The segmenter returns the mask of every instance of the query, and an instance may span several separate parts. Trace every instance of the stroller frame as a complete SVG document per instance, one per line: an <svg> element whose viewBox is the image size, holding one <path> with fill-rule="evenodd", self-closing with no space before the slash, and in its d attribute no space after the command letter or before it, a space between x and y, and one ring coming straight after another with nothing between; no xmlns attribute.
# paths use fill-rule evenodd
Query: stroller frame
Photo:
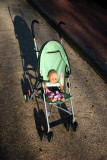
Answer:
<svg viewBox="0 0 107 160"><path fill-rule="evenodd" d="M48 134L50 131L50 126L52 126L49 122L51 118L52 110L54 106L59 109L71 115L69 116L73 115L71 116L73 117L69 117L69 119L73 118L72 119L73 124L75 122L74 113L72 101L72 98L70 98L70 103L71 101L70 105L71 103L71 112L62 108L57 105L53 103L52 105L51 103L51 107L49 115L48 115L46 102L45 93L44 82L42 82L42 86L44 91L43 92L43 97L45 109L47 121L48 130ZM70 87L70 80L68 77L68 81ZM69 90L69 94L71 95L70 88ZM68 117L67 119L68 121ZM62 101L62 103L63 103L63 102Z"/></svg>
<svg viewBox="0 0 107 160"><path fill-rule="evenodd" d="M69 90L69 94L65 94L70 97L64 101L62 102L61 100L58 104L58 102L52 102L54 103L50 102L48 103L46 99L44 84L44 81L43 76L41 72L39 72L39 81L36 85L36 87L33 92L32 94L27 95L27 96L26 100L35 99L35 97L39 98L43 98L45 110L47 125L47 131L41 131L41 140L45 140L44 139L47 134L48 140L50 142L52 142L53 138L53 132L49 129L55 126L63 123L66 124L66 128L68 132L71 128L75 131L77 130L78 126L78 124L75 119L74 112L73 108L72 99L70 88L71 84L70 83L70 76L69 78L70 70L69 72L66 66L66 78L68 78L68 82L67 85ZM61 119L56 121L54 121L50 123L50 121L52 113L53 107L57 107L56 108L61 110L69 114L69 115L71 115L66 118ZM36 52L37 59L39 59L39 53L36 42L35 34L34 29L34 25L35 23L39 24L40 23L36 20L33 20L31 24L31 29L34 42L35 49L34 47L34 49ZM70 99L70 103L71 111L69 111L61 107L61 103L62 105L65 101L69 100L68 99ZM61 24L65 25L65 23L61 21L62 22L59 22L58 26L58 30L60 41L61 46L63 47L61 33ZM39 91L42 87L43 97L40 97L42 96L38 94L38 89ZM51 107L50 112L47 111L47 103L51 105ZM41 84L41 88L39 88L39 84Z"/></svg>

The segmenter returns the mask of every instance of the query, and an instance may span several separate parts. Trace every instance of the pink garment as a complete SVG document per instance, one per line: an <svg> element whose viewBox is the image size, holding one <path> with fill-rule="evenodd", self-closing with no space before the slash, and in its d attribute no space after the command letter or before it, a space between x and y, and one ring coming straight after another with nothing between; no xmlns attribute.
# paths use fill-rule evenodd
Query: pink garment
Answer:
<svg viewBox="0 0 107 160"><path fill-rule="evenodd" d="M54 91L57 93L53 93L52 91L46 91L46 96L49 98L53 98L59 100L61 100L61 98L64 98L64 95L58 91Z"/></svg>

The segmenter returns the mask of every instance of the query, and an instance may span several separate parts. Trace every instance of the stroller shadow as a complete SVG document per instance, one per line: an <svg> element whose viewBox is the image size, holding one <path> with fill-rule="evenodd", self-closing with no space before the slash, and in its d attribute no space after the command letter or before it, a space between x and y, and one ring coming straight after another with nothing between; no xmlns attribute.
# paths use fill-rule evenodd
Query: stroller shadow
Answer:
<svg viewBox="0 0 107 160"><path fill-rule="evenodd" d="M58 109L59 114L61 118L62 119L63 119L69 116L69 114L68 113L63 111L60 109ZM67 107L65 103L63 103L61 104L61 108L62 108L68 111ZM64 123L64 127L66 128L66 123Z"/></svg>
<svg viewBox="0 0 107 160"><path fill-rule="evenodd" d="M31 70L35 71L36 69L37 60L36 55L34 51L34 47L33 43L34 44L32 36L31 31L28 26L24 19L19 16L15 16L14 21L13 20L15 34L17 39L19 43L21 57L23 69L24 72Z"/></svg>
<svg viewBox="0 0 107 160"><path fill-rule="evenodd" d="M21 83L23 95L27 95L28 94L28 90L32 91L31 90L31 86L28 78L27 79L25 75L23 75L23 79L21 79Z"/></svg>
<svg viewBox="0 0 107 160"><path fill-rule="evenodd" d="M37 66L37 59L34 49L34 44L30 28L29 27L23 18L17 15L17 17L16 15L13 22L14 26L14 29L15 35L19 43L20 53L22 63L23 71L23 79L21 79L22 90L23 94L27 94L25 93L29 90L27 89L31 90L31 88L33 88L31 81L31 77L29 76L28 75L27 73L29 73L30 76L30 72L30 71L34 71L34 73L35 73Z"/></svg>
<svg viewBox="0 0 107 160"><path fill-rule="evenodd" d="M43 131L47 131L47 124L45 115L43 110L41 109L39 109L39 104L36 98L36 101L38 110L38 112L36 108L33 109L34 114L35 124L39 137L41 137L41 132Z"/></svg>
<svg viewBox="0 0 107 160"><path fill-rule="evenodd" d="M19 43L20 53L22 63L23 71L23 78L21 79L21 83L23 95L27 95L28 94L28 90L30 90L32 94L36 82L34 83L31 82L34 80L36 81L36 76L37 66L37 62L38 64L36 54L34 50L34 43L31 31L27 24L23 18L17 15L17 17L16 15L13 22L14 26L14 29L15 35ZM39 136L41 136L41 131L47 129L47 125L45 115L42 109L40 111L39 106L37 99L36 98L37 108L38 109L34 108L33 111L34 115L35 123ZM32 72L33 70L33 74Z"/></svg>
<svg viewBox="0 0 107 160"><path fill-rule="evenodd" d="M37 100L36 98L36 100L38 111L37 110L35 107L33 111L34 113L35 125L39 136L41 139L41 132L44 131L45 131L46 134L48 129L47 127L47 123L45 115L43 110L41 109L39 109L39 104ZM59 109L58 110L59 114L61 119L63 119L69 116L69 114ZM61 106L62 108L68 110L65 103L64 102ZM63 123L63 124L66 129L66 123ZM54 122L54 119L53 120Z"/></svg>

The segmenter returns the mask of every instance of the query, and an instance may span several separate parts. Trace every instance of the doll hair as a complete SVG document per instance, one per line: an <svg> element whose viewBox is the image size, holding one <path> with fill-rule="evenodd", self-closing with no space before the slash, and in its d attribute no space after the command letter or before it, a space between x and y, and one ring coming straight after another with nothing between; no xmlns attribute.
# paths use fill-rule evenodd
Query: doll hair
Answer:
<svg viewBox="0 0 107 160"><path fill-rule="evenodd" d="M48 72L48 76L46 77L48 77L50 73L58 73L53 69Z"/></svg>

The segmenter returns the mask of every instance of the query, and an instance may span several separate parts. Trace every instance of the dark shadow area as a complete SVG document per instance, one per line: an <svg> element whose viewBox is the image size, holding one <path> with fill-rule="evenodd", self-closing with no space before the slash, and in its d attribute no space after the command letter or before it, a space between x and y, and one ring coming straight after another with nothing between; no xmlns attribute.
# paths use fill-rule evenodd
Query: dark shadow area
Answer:
<svg viewBox="0 0 107 160"><path fill-rule="evenodd" d="M106 1L104 0L100 1L102 0L75 0L75 2L80 4L87 5L91 7L99 7L107 9ZM68 1L74 2L74 0L70 0Z"/></svg>
<svg viewBox="0 0 107 160"><path fill-rule="evenodd" d="M65 118L65 117L69 116L69 114L59 109L58 108L59 113L61 117L61 118ZM65 103L63 103L61 104L61 108L62 108L68 111L67 107Z"/></svg>
<svg viewBox="0 0 107 160"><path fill-rule="evenodd" d="M26 72L30 70L31 70L35 71L37 66L36 63L37 65L37 60L36 55L34 51L34 44L33 39L31 33L31 31L28 26L24 19L19 16L15 16L14 21L13 20L15 34L17 39L19 43L19 45L21 57L23 69L24 72Z"/></svg>
<svg viewBox="0 0 107 160"><path fill-rule="evenodd" d="M31 71L34 71L34 73L36 72L37 64L37 59L34 49L34 44L33 39L30 28L29 28L27 24L23 18L19 16L15 16L13 23L14 25L14 29L15 35L19 43L20 52L22 64L23 70L23 79L21 79L21 82L23 94L27 94L28 88L30 91L33 87L31 81L31 76L27 76L25 75Z"/></svg>
<svg viewBox="0 0 107 160"><path fill-rule="evenodd" d="M23 95L27 95L28 94L28 90L32 91L31 90L31 86L29 80L25 77L27 76L23 76L23 79L21 79L21 83L23 94Z"/></svg>
<svg viewBox="0 0 107 160"><path fill-rule="evenodd" d="M70 116L68 113L60 109L58 109L59 114L62 120L63 119L64 119ZM62 108L68 111L68 109L65 103L63 103L61 104L61 108ZM64 126L66 129L66 123L65 121Z"/></svg>
<svg viewBox="0 0 107 160"><path fill-rule="evenodd" d="M33 110L34 114L35 124L39 137L41 137L41 132L43 131L47 131L47 124L46 120L45 115L42 109L39 109L39 103L38 102L36 98L36 100L38 111L35 107Z"/></svg>
<svg viewBox="0 0 107 160"><path fill-rule="evenodd" d="M34 50L34 43L33 38L31 32L31 31L28 26L24 19L19 16L16 16L13 21L15 34L17 39L19 43L20 52L22 64L23 70L23 78L21 79L21 83L23 94L24 95L28 95L28 90L32 91L30 92L32 93L34 89L35 83L32 83L32 81L34 78L36 82L37 63L38 65L36 54ZM41 131L44 129L45 130L47 126L46 119L43 110L41 110L39 109L39 105L37 100L36 98L37 108L34 108L34 115L36 127L38 132L39 136L41 135ZM33 70L33 75L32 73ZM38 112L37 110L38 109Z"/></svg>

